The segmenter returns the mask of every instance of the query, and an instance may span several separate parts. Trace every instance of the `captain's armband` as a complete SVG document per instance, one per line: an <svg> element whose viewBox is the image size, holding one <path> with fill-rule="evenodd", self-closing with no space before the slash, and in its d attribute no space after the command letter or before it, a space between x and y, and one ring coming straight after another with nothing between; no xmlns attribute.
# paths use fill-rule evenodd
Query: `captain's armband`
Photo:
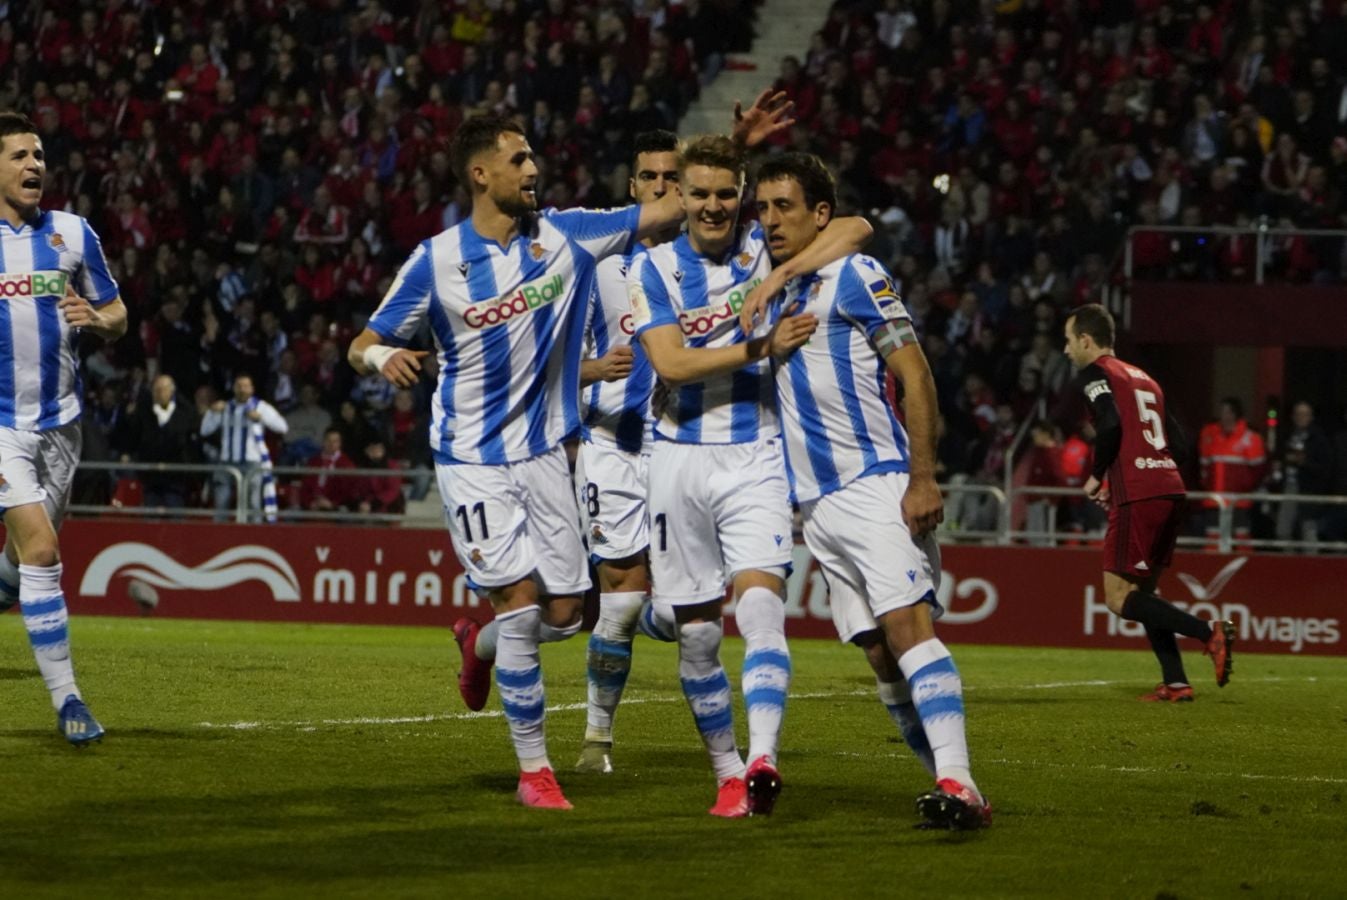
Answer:
<svg viewBox="0 0 1347 900"><path fill-rule="evenodd" d="M920 343L910 320L895 320L885 322L874 331L871 337L871 343L882 358L886 358L892 353L906 346Z"/></svg>

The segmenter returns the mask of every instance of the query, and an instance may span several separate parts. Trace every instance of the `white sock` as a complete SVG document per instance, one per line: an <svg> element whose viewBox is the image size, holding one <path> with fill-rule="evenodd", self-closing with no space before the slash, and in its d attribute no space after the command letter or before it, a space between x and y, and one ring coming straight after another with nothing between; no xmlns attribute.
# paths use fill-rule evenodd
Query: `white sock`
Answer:
<svg viewBox="0 0 1347 900"><path fill-rule="evenodd" d="M735 612L736 622L745 641L745 658L742 675L742 685L747 713L750 739L748 759L752 761L764 756L775 766L785 705L791 677L791 662L785 636L784 600L767 588L753 587L745 591L738 601Z"/></svg>
<svg viewBox="0 0 1347 900"><path fill-rule="evenodd" d="M588 643L587 666L588 698L586 740L611 742L613 717L621 699L630 671L633 638L645 598L644 592L613 592L599 595L599 616Z"/></svg>
<svg viewBox="0 0 1347 900"><path fill-rule="evenodd" d="M22 565L18 567L20 601L24 624L29 636L39 670L48 689L55 708L58 712L69 695L81 696L75 681L70 655L67 608L60 584L62 565L58 563L47 567Z"/></svg>
<svg viewBox="0 0 1347 900"><path fill-rule="evenodd" d="M938 779L953 779L976 792L977 788L972 780L966 738L961 679L948 650L938 638L931 638L908 650L897 662L908 683L916 709L932 751Z"/></svg>
<svg viewBox="0 0 1347 900"><path fill-rule="evenodd" d="M932 777L936 778L936 770L932 751L906 682L901 680L896 682L886 682L876 678L878 696L899 729L903 739Z"/></svg>
<svg viewBox="0 0 1347 900"><path fill-rule="evenodd" d="M707 748L718 781L744 776L745 767L738 751L734 733L730 686L718 656L723 632L723 623L718 620L713 622L686 623L679 626L679 670L681 682L698 730Z"/></svg>
<svg viewBox="0 0 1347 900"><path fill-rule="evenodd" d="M498 634L500 626L498 619L494 619L480 628L473 650L480 661L492 662L496 659Z"/></svg>
<svg viewBox="0 0 1347 900"><path fill-rule="evenodd" d="M550 766L545 743L545 696L538 649L541 609L533 605L497 616L498 632L495 674L498 691L522 772L534 772Z"/></svg>
<svg viewBox="0 0 1347 900"><path fill-rule="evenodd" d="M582 623L578 618L572 625L557 627L540 621L539 638L540 643L551 643L564 641L576 635L580 631Z"/></svg>

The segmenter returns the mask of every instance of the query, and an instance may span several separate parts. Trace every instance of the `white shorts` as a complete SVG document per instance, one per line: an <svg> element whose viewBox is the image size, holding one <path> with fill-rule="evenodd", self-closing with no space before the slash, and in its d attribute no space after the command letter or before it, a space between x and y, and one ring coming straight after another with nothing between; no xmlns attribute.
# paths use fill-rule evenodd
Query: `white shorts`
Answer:
<svg viewBox="0 0 1347 900"><path fill-rule="evenodd" d="M801 505L804 541L823 571L828 584L831 612L839 637L846 643L862 633L878 628L876 619L888 612L924 601L931 603L935 619L944 613L936 597L940 573L939 547L931 534L915 542L903 518L901 504L910 477L905 473L886 473L859 478L841 489Z"/></svg>
<svg viewBox="0 0 1347 900"><path fill-rule="evenodd" d="M654 598L676 605L697 604L724 597L727 579L742 571L789 567L793 549L792 516L781 440L774 438L752 443L717 445L701 445L656 441L650 463L649 495L651 563Z"/></svg>
<svg viewBox="0 0 1347 900"><path fill-rule="evenodd" d="M580 513L591 556L599 560L621 560L640 553L648 547L647 482L650 454L646 452L632 453L613 447L582 441L579 450L576 471L576 486Z"/></svg>
<svg viewBox="0 0 1347 900"><path fill-rule="evenodd" d="M436 477L454 550L472 586L487 589L511 584L532 576L540 582L544 594L569 595L587 592L590 582L566 453L561 446L541 455L509 465L436 464Z"/></svg>
<svg viewBox="0 0 1347 900"><path fill-rule="evenodd" d="M65 513L81 453L82 443L81 424L77 421L58 428L37 432L0 427L0 509L4 510L42 502L54 527L59 528Z"/></svg>

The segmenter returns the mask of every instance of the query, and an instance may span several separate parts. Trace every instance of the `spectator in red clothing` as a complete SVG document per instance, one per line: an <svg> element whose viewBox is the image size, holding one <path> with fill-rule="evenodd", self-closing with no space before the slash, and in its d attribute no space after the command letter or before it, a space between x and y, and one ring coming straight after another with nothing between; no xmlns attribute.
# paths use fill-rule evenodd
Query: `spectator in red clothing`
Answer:
<svg viewBox="0 0 1347 900"><path fill-rule="evenodd" d="M191 45L188 60L175 73L174 80L187 92L199 98L207 99L212 98L221 75L219 68L210 60L205 43L198 42Z"/></svg>
<svg viewBox="0 0 1347 900"><path fill-rule="evenodd" d="M411 197L406 197L395 208L388 224L391 238L399 255L406 256L421 241L434 236L442 230L443 207L434 198L429 180L422 177L413 182Z"/></svg>
<svg viewBox="0 0 1347 900"><path fill-rule="evenodd" d="M319 473L305 477L301 484L300 494L302 507L310 511L333 511L351 508L356 478L349 476L338 476L329 474L337 470L356 468L355 463L343 450L342 432L335 428L329 428L324 432L321 451L307 461L306 466L323 470Z"/></svg>
<svg viewBox="0 0 1347 900"><path fill-rule="evenodd" d="M342 245L349 239L348 217L346 209L334 203L331 192L325 184L317 187L314 193L312 204L301 217L295 231L294 238L296 242L330 245Z"/></svg>
<svg viewBox="0 0 1347 900"><path fill-rule="evenodd" d="M295 268L294 279L297 284L304 289L313 303L323 305L332 301L337 294L339 288L337 267L325 255L321 246L316 243L305 244L301 263Z"/></svg>
<svg viewBox="0 0 1347 900"><path fill-rule="evenodd" d="M368 476L356 480L350 500L351 505L360 513L402 514L405 510L406 500L403 490L403 480L398 474ZM366 446L364 468L389 470L396 473L400 467L389 459L383 439L377 437Z"/></svg>

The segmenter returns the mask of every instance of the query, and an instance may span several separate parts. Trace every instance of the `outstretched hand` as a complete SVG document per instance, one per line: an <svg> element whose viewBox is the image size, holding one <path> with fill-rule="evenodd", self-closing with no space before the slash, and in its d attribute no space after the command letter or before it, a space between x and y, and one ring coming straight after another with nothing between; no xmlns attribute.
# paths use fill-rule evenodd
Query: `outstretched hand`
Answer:
<svg viewBox="0 0 1347 900"><path fill-rule="evenodd" d="M735 141L745 148L755 147L776 134L792 126L797 120L791 116L794 106L784 91L774 92L770 88L763 91L749 109L743 111L740 101L735 102L732 136Z"/></svg>

